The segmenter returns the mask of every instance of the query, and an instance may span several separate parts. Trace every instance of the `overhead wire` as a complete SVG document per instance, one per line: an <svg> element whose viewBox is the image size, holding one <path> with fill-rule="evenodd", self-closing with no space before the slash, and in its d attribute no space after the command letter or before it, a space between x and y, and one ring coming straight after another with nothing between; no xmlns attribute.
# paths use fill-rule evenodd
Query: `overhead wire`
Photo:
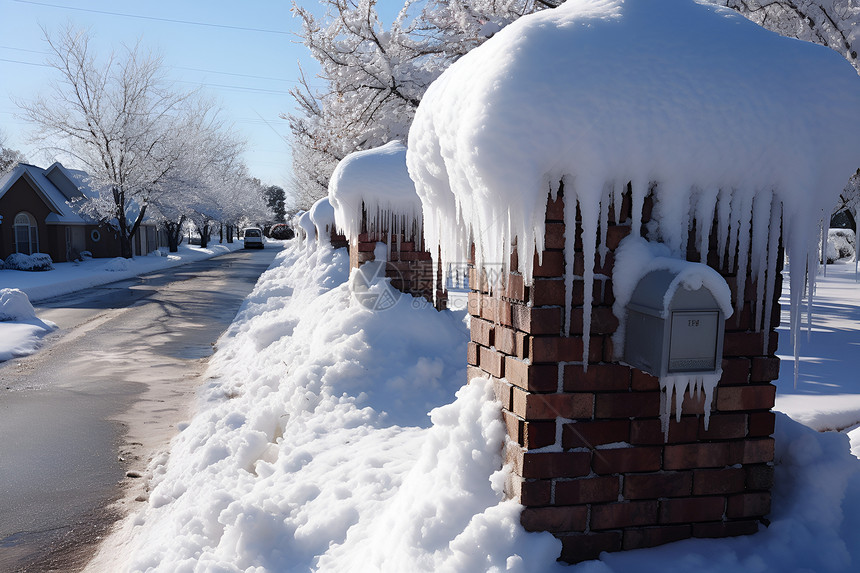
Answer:
<svg viewBox="0 0 860 573"><path fill-rule="evenodd" d="M284 35L291 35L292 33L287 31L219 24L189 20L184 20L168 18L125 13L69 6L31 0L13 0L14 2L33 5L62 9L107 15L149 20L183 24L227 29Z"/></svg>

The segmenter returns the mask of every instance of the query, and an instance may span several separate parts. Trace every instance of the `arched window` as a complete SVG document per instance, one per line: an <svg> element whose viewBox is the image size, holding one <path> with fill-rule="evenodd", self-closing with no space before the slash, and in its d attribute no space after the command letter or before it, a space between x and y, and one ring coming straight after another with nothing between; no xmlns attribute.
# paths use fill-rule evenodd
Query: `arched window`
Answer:
<svg viewBox="0 0 860 573"><path fill-rule="evenodd" d="M32 254L39 251L38 234L38 230L35 218L27 212L21 212L15 216L14 220L13 229L15 240L16 252L26 254Z"/></svg>

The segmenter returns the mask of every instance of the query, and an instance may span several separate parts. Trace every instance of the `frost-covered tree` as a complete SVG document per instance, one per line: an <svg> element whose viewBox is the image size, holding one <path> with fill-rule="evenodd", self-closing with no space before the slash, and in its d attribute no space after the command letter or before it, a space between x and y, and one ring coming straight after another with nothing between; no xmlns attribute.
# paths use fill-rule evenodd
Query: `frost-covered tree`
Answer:
<svg viewBox="0 0 860 573"><path fill-rule="evenodd" d="M285 223L285 192L283 188L275 185L272 185L265 188L264 192L268 208L271 210L275 222Z"/></svg>
<svg viewBox="0 0 860 573"><path fill-rule="evenodd" d="M856 0L711 0L712 2L733 8L762 26L783 35L828 46L843 55L860 72L857 41L860 28L860 5Z"/></svg>
<svg viewBox="0 0 860 573"><path fill-rule="evenodd" d="M1 176L10 171L20 162L24 162L25 160L24 156L18 151L6 146L6 134L0 129L0 176Z"/></svg>
<svg viewBox="0 0 860 573"><path fill-rule="evenodd" d="M405 140L416 108L430 83L455 60L522 15L559 4L561 0L476 0L469 2L453 2L449 0L408 0L390 25L386 26L377 13L375 0L324 0L326 15L318 19L308 10L294 3L292 12L303 21L302 39L320 65L323 88L316 90L302 74L299 87L291 91L298 105L298 112L287 116L292 133L294 180L292 184L298 207L307 209L318 198L327 194L328 180L338 161L351 152L379 146L393 139Z"/></svg>
<svg viewBox="0 0 860 573"><path fill-rule="evenodd" d="M220 118L220 110L208 102L197 98L191 98L184 106L181 122L176 125L174 132L182 135L172 141L179 147L175 152L178 158L174 168L159 182L159 193L153 194L153 204L157 211L159 220L168 237L168 245L171 252L175 252L182 238L183 225L195 211L208 211L225 199L221 193L224 174L239 168L244 144L228 129Z"/></svg>
<svg viewBox="0 0 860 573"><path fill-rule="evenodd" d="M131 239L145 217L148 208L167 187L163 183L179 165L184 148L177 140L183 136L176 128L191 94L174 91L166 80L161 59L135 45L100 60L91 47L88 32L67 28L57 35L45 34L51 54L48 63L58 72L58 78L44 94L29 102L18 102L24 114L38 129L37 138L56 154L73 158L90 176L89 186L96 192L81 199L78 205L82 212L114 227L119 233L122 257L132 257Z"/></svg>

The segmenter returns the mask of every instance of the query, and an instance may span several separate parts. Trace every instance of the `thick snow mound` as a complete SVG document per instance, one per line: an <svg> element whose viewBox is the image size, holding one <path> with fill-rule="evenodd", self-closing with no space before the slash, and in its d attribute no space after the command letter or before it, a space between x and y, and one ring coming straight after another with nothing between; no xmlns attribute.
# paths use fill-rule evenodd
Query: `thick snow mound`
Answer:
<svg viewBox="0 0 860 573"><path fill-rule="evenodd" d="M475 240L477 265L506 265L514 238L527 283L532 279L532 251L544 249L544 215L548 191L555 192L563 181L567 229L575 226L573 202L578 201L582 217L584 258L590 262L592 252L602 252L610 205L619 213L622 192L630 182L633 202L633 235L639 235L643 200L653 191L655 204L648 237L666 244L673 256L683 257L692 218L696 218L699 247L705 247L716 210L718 237L732 259L739 250L739 283L749 270L758 275L762 301L774 284L781 222L786 248L796 268L804 268L808 256L816 257L817 229L860 160L860 78L846 61L830 49L778 36L726 9L685 0L659 1L583 0L521 18L451 66L427 89L410 131L407 164L423 204L427 247L435 255L439 245L443 263L468 260L470 238ZM573 279L573 233L568 233L568 293ZM590 301L593 270L589 264L584 271L585 298ZM792 333L797 335L799 299L793 300ZM805 276L795 275L792 292L801 293ZM814 284L814 259L809 266Z"/></svg>
<svg viewBox="0 0 860 573"><path fill-rule="evenodd" d="M303 212L296 216L296 227L303 234L305 242L308 244L316 240L316 228L312 220L309 212Z"/></svg>
<svg viewBox="0 0 860 573"><path fill-rule="evenodd" d="M404 231L408 239L419 235L422 218L422 205L406 166L407 149L400 141L392 141L378 148L351 153L339 162L332 175L329 185L329 199L334 207L338 227L351 242L355 241L361 231L364 211L367 215L366 221L368 232L382 231L397 234Z"/></svg>
<svg viewBox="0 0 860 573"><path fill-rule="evenodd" d="M129 260L125 258L121 257L117 257L112 259L103 266L103 270L114 272L124 272L129 270L130 266Z"/></svg>
<svg viewBox="0 0 860 573"><path fill-rule="evenodd" d="M0 290L0 321L14 321L19 322L36 319L36 317L34 309L26 293L18 289L4 288Z"/></svg>
<svg viewBox="0 0 860 573"><path fill-rule="evenodd" d="M18 289L10 288L1 288L0 293L0 362L34 353L41 345L41 338L47 333L58 327L52 322L38 319L27 294Z"/></svg>
<svg viewBox="0 0 860 573"><path fill-rule="evenodd" d="M318 241L323 242L329 242L331 233L335 228L335 212L328 198L324 197L317 200L308 212L311 221L315 227Z"/></svg>

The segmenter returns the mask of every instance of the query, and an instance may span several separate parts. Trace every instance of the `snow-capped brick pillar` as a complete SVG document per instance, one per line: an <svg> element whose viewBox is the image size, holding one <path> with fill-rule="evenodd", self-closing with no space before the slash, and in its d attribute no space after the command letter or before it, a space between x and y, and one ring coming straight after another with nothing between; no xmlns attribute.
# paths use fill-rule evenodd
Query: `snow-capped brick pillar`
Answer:
<svg viewBox="0 0 860 573"><path fill-rule="evenodd" d="M773 478L774 387L770 382L778 376L779 361L776 356L778 311L773 313L767 352L763 350L764 332L755 332L752 313L759 303L751 276L745 283L743 313L726 321L721 379L713 396L708 430L704 426L704 397L685 396L680 423L675 421L674 408L667 438L661 429L659 379L613 360L612 335L619 323L612 311L614 250L630 231L630 197L628 193L618 218L610 211L604 262L596 261L588 370L581 365L584 341L582 336L583 280L575 279L570 302L564 299L564 191L546 209L546 240L541 265L535 259L533 285L526 287L522 275L510 272L503 288L491 295L483 277L472 271L470 300L471 332L468 355L470 377L489 377L494 381L510 439L505 456L514 469L506 492L525 506L520 520L528 531L550 531L563 542L561 558L571 563L598 557L600 552L648 547L691 537L720 537L754 533L769 511ZM563 332L567 301L574 307L570 333ZM738 278L725 269L720 271L734 291ZM719 264L714 238L708 258L712 267ZM580 240L576 240L576 267L583 264ZM643 223L650 219L649 199L643 209ZM698 253L688 252L688 259L698 260ZM573 269L575 277L582 277L582 269Z"/></svg>

